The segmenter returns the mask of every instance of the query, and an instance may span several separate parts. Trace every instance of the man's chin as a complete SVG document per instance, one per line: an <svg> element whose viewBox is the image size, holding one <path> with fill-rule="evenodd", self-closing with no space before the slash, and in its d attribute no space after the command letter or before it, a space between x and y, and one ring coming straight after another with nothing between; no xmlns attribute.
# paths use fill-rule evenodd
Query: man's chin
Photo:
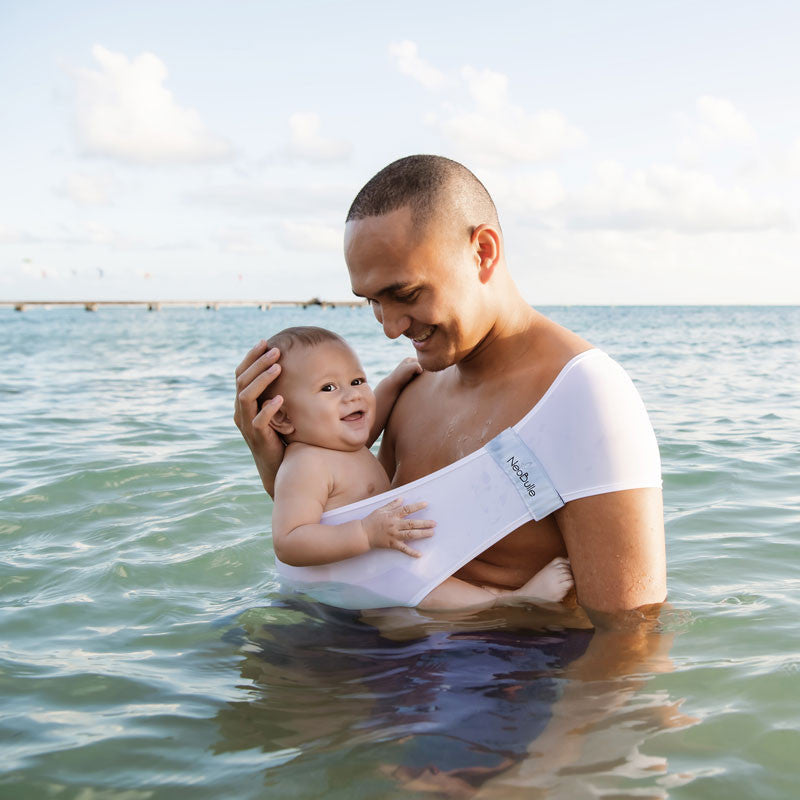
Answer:
<svg viewBox="0 0 800 800"><path fill-rule="evenodd" d="M432 351L434 352L417 352L417 359L423 369L428 372L434 372L441 371L452 365L454 361L444 353Z"/></svg>

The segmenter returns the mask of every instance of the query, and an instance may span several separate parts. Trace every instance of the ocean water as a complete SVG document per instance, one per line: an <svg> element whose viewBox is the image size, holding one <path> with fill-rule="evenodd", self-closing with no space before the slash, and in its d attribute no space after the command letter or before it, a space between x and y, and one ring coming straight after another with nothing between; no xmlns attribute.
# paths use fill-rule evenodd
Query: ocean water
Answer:
<svg viewBox="0 0 800 800"><path fill-rule="evenodd" d="M399 614L380 623L280 593L270 543L270 504L232 420L233 371L245 351L259 338L290 323L322 324L340 331L356 345L371 379L378 379L409 351L407 343L387 341L366 309L250 310L133 309L0 311L0 797L73 799L518 797L787 798L798 796L800 739L800 308L544 308L544 312L608 351L629 370L649 408L663 457L670 602L650 643L657 656L642 662L610 644L590 668L581 668L593 646L591 633L558 629L525 609L441 619Z"/></svg>

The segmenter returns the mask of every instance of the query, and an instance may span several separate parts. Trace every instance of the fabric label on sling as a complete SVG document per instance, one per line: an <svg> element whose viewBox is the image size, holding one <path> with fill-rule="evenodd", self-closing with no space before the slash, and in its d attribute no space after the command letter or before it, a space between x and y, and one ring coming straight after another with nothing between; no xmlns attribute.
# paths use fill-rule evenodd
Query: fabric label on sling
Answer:
<svg viewBox="0 0 800 800"><path fill-rule="evenodd" d="M486 444L485 448L502 471L512 483L534 519L539 521L565 504L553 485L539 460L513 428L508 428Z"/></svg>

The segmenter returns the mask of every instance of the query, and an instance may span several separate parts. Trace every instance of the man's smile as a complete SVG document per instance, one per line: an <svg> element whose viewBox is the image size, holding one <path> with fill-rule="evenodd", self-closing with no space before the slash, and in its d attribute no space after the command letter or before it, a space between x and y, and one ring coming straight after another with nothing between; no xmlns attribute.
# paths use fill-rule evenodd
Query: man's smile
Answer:
<svg viewBox="0 0 800 800"><path fill-rule="evenodd" d="M415 347L423 345L430 337L434 332L437 326L430 326L413 333L406 333L405 335L412 340Z"/></svg>

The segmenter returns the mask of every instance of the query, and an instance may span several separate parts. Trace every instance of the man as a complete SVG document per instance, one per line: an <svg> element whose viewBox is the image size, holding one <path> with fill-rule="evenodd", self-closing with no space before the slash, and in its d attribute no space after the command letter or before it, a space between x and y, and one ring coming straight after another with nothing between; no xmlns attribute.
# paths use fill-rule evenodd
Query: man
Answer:
<svg viewBox="0 0 800 800"><path fill-rule="evenodd" d="M478 448L520 419L541 399L565 365L576 356L592 345L532 309L520 295L508 272L497 210L482 184L463 165L437 156L412 156L390 164L365 185L350 208L345 229L345 256L354 293L368 300L387 337L410 337L425 372L409 385L394 407L378 454L394 485L402 485L453 462ZM663 602L667 596L661 488L651 485L574 499L545 519L523 525L459 570L455 576L475 584L517 588L555 557L567 555L571 561L579 603L594 620ZM237 370L236 423L250 447L266 489L271 494L283 447L268 422L281 404L278 397L257 412L256 399L280 372L279 355L262 342L251 350Z"/></svg>

